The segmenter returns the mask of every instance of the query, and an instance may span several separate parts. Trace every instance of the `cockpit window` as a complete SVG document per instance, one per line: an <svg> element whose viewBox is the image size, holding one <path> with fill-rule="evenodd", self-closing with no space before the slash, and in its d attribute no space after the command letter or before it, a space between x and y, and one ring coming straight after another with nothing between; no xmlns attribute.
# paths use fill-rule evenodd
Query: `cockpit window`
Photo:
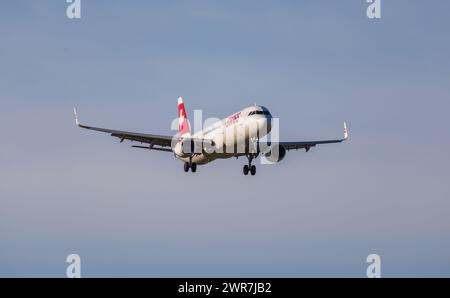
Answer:
<svg viewBox="0 0 450 298"><path fill-rule="evenodd" d="M255 115L264 115L271 116L270 112L266 110L261 111L257 110L259 111L251 111L248 115L248 116Z"/></svg>

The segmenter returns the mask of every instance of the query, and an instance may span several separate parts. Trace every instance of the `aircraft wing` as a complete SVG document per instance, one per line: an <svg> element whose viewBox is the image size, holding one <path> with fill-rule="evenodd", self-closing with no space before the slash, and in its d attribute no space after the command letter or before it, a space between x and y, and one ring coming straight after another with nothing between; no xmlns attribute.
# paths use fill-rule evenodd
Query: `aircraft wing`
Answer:
<svg viewBox="0 0 450 298"><path fill-rule="evenodd" d="M279 144L283 146L286 150L300 149L304 149L308 152L311 147L322 144L339 143L347 140L348 138L348 131L346 123L344 121L344 136L342 139L324 140L313 141L283 142L279 142Z"/></svg>
<svg viewBox="0 0 450 298"><path fill-rule="evenodd" d="M76 109L74 109L75 119L76 125L82 128L97 131L108 133L112 136L119 138L121 143L125 140L134 141L142 143L149 144L149 146L131 146L137 148L153 150L162 151L173 152L171 147L173 140L178 136L169 136L148 134L115 130L84 125L80 123ZM196 144L194 146L200 146L200 148L205 145L211 146L215 143L210 139L199 139L195 138L185 137L182 141L190 141ZM156 145L157 147L153 147Z"/></svg>
<svg viewBox="0 0 450 298"><path fill-rule="evenodd" d="M154 150L168 151L172 152L172 150L170 149L173 137L174 136L168 136L148 134L131 132L122 131L103 128L87 126L80 123L77 113L76 109L74 109L75 118L76 126L86 129L108 133L112 136L119 138L122 143L124 140L137 141L135 142L145 143L151 145L148 147L139 147L137 148L156 149ZM163 148L151 148L155 145L159 146ZM164 148L168 146L170 148Z"/></svg>

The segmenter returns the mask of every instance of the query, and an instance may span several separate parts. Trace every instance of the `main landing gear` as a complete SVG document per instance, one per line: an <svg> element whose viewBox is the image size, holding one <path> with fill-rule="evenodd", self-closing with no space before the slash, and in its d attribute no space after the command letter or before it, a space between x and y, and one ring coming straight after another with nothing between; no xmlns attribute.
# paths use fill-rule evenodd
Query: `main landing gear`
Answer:
<svg viewBox="0 0 450 298"><path fill-rule="evenodd" d="M191 163L185 162L184 165L184 171L187 172L189 171L190 168L192 172L196 172L197 166L197 164L195 163Z"/></svg>
<svg viewBox="0 0 450 298"><path fill-rule="evenodd" d="M252 154L247 156L248 160L248 165L244 165L243 170L243 174L246 175L250 172L253 177L256 173L256 166L251 164L253 159L254 159L255 155Z"/></svg>

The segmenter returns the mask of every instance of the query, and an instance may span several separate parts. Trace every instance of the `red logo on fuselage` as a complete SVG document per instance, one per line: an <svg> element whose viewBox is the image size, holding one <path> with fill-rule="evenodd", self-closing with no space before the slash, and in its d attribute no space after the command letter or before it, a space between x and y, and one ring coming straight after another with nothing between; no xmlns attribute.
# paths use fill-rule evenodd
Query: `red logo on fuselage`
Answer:
<svg viewBox="0 0 450 298"><path fill-rule="evenodd" d="M228 118L225 123L226 128L227 127L234 124L238 122L241 114L241 112L239 112L229 117Z"/></svg>

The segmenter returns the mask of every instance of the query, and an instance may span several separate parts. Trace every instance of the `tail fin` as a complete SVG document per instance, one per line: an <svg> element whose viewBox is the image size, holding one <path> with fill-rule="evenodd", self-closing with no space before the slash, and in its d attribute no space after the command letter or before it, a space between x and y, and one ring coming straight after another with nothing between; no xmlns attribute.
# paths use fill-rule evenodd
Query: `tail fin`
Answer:
<svg viewBox="0 0 450 298"><path fill-rule="evenodd" d="M179 124L179 128L180 136L186 135L186 134L190 135L190 130L189 125L187 119L186 112L183 101L182 97L178 97L178 112Z"/></svg>

